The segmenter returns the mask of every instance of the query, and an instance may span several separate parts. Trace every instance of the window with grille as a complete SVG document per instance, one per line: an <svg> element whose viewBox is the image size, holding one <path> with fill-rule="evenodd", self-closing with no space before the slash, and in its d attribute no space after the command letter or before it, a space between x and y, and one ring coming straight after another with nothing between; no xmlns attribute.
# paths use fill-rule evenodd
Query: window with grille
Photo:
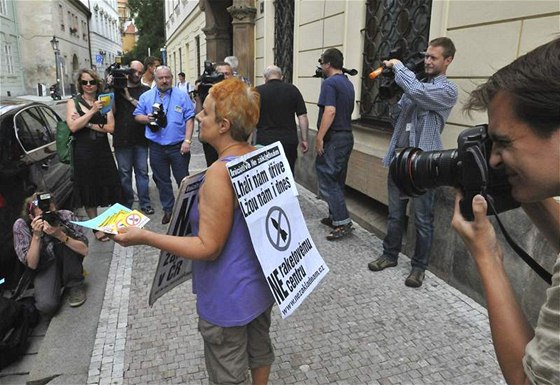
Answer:
<svg viewBox="0 0 560 385"><path fill-rule="evenodd" d="M293 67L293 42L294 20L294 0L277 0L274 2L275 10L274 50L274 60L276 65L282 69L285 82L292 83Z"/></svg>
<svg viewBox="0 0 560 385"><path fill-rule="evenodd" d="M417 52L426 50L428 43L432 0L367 0L366 5L366 21L363 57L363 73L360 112L363 121L388 127L389 120L388 102L380 96L379 88L381 81L380 76L373 81L366 75L381 65L383 60L388 58L391 51L400 47L402 52L405 57Z"/></svg>

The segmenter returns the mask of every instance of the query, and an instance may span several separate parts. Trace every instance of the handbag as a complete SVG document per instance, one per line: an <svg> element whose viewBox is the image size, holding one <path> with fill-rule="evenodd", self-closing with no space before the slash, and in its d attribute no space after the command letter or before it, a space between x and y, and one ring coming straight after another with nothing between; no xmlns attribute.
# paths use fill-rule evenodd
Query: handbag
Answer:
<svg viewBox="0 0 560 385"><path fill-rule="evenodd" d="M67 164L72 164L73 150L73 143L74 139L71 131L66 121L62 120L57 122L56 137L56 148L59 159L62 163ZM76 99L73 99L77 107L78 103Z"/></svg>

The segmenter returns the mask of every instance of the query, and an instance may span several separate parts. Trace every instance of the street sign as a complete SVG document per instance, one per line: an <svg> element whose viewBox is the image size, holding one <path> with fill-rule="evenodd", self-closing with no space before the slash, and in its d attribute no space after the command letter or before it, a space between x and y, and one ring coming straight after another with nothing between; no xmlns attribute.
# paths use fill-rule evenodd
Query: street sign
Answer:
<svg viewBox="0 0 560 385"><path fill-rule="evenodd" d="M103 59L102 55L97 54L96 57L96 64L101 64L103 63Z"/></svg>

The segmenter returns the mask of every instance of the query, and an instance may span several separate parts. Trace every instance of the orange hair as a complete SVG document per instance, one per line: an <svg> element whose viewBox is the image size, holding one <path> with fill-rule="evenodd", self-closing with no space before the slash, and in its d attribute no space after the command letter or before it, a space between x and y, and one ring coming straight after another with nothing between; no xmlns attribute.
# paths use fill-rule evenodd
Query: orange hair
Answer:
<svg viewBox="0 0 560 385"><path fill-rule="evenodd" d="M231 124L231 134L233 139L237 141L245 141L255 128L259 119L260 109L260 96L254 87L248 87L245 83L236 78L230 78L222 81L212 86L209 91L215 102L215 113L217 123L226 118Z"/></svg>

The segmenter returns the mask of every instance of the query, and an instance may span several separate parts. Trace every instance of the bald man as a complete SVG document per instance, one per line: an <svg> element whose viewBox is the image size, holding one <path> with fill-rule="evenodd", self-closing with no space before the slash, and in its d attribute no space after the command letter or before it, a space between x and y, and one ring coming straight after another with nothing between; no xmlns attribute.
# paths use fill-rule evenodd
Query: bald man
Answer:
<svg viewBox="0 0 560 385"><path fill-rule="evenodd" d="M122 204L131 209L134 202L134 192L132 186L132 175L134 170L137 192L139 200L139 207L145 214L150 215L154 213L149 194L148 157L148 141L145 136L143 125L135 121L133 114L141 94L151 89L141 83L142 76L144 72L144 65L139 61L131 61L130 66L131 72L128 76L127 87L123 89L115 89L115 101L114 105L115 127L113 135L113 144L124 198Z"/></svg>
<svg viewBox="0 0 560 385"><path fill-rule="evenodd" d="M278 66L270 65L264 71L265 84L255 87L261 96L260 103L260 117L257 126L257 144L266 145L280 141L284 148L292 173L295 171L295 163L298 155L297 150L299 144L303 153L307 152L308 148L307 138L308 132L308 122L306 106L300 91L293 85L282 81L282 71ZM299 139L296 122L296 115L300 129Z"/></svg>

